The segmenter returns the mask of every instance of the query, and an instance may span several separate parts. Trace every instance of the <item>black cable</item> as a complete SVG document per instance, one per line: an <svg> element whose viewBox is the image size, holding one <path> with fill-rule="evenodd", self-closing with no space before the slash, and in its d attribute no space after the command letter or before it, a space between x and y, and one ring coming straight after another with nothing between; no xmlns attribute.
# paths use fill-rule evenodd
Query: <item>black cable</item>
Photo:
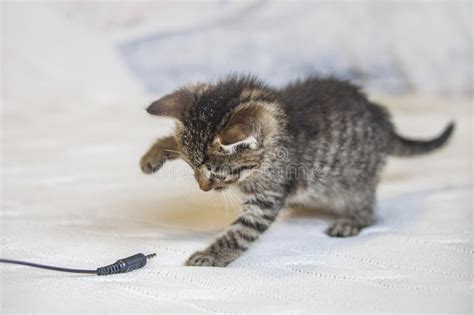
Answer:
<svg viewBox="0 0 474 315"><path fill-rule="evenodd" d="M38 268L56 271L73 273L90 274L95 274L100 276L105 275L110 275L120 273L124 273L139 269L146 265L148 259L153 258L156 254L145 255L141 253L135 255L118 260L114 263L103 267L100 267L94 270L82 269L76 269L59 267L46 265L23 261L7 259L0 259L0 263L4 263L21 265Z"/></svg>
<svg viewBox="0 0 474 315"><path fill-rule="evenodd" d="M52 266L39 264L30 262L16 260L4 259L0 259L0 263L4 263L15 264L45 269L64 272L78 273L95 274L96 274L96 270L73 269Z"/></svg>

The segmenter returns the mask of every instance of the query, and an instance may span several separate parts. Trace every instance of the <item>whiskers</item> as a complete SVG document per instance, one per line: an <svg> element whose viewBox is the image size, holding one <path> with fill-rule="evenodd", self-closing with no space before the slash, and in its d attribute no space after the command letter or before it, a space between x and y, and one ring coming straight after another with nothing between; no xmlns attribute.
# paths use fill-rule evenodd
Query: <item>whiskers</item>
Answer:
<svg viewBox="0 0 474 315"><path fill-rule="evenodd" d="M208 206L212 207L214 212L216 210L216 216L222 215L222 210L226 215L234 217L239 214L242 206L242 202L238 194L233 188L232 184L225 187L228 188L221 191L212 190L208 192L199 194L202 197L208 199ZM193 192L197 191L198 184L193 171L189 166L184 163L179 163L178 165L174 165L171 167L165 165L160 170L158 174L161 179L165 178L171 183L178 184L183 192ZM171 150L165 150L172 152L178 152ZM199 198L197 194L195 196Z"/></svg>
<svg viewBox="0 0 474 315"><path fill-rule="evenodd" d="M205 194L209 195L209 203L214 210L217 215L221 213L217 213L223 211L226 215L234 217L239 214L242 204L240 199L235 192L234 193L230 188L220 192L213 190Z"/></svg>
<svg viewBox="0 0 474 315"><path fill-rule="evenodd" d="M220 193L225 203L225 209L227 214L235 216L235 215L239 214L240 210L242 206L242 201L241 201L239 196L230 188Z"/></svg>
<svg viewBox="0 0 474 315"><path fill-rule="evenodd" d="M169 152L175 153L179 155L180 153L181 155L181 152L173 150L168 149L164 149L164 151Z"/></svg>
<svg viewBox="0 0 474 315"><path fill-rule="evenodd" d="M181 152L173 150L167 149L163 149L163 151L167 152L169 157L172 159L178 158L181 157Z"/></svg>

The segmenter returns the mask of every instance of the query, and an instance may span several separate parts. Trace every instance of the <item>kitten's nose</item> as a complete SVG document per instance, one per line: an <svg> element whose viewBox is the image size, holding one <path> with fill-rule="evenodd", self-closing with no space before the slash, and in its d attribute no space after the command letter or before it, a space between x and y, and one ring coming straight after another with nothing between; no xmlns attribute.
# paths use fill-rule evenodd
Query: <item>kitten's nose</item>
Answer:
<svg viewBox="0 0 474 315"><path fill-rule="evenodd" d="M212 184L211 180L208 180L202 176L198 176L197 180L199 185L200 189L206 192L212 189Z"/></svg>

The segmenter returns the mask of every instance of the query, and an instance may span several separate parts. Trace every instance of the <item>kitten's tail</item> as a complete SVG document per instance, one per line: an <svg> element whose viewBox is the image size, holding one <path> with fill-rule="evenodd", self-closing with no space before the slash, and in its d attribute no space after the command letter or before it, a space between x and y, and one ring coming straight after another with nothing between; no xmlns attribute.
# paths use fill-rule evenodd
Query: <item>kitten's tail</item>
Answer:
<svg viewBox="0 0 474 315"><path fill-rule="evenodd" d="M431 152L443 146L447 141L450 137L455 127L455 123L451 122L438 137L430 140L422 140L408 139L401 136L395 133L393 135L393 144L391 154L396 156L405 157L424 154Z"/></svg>

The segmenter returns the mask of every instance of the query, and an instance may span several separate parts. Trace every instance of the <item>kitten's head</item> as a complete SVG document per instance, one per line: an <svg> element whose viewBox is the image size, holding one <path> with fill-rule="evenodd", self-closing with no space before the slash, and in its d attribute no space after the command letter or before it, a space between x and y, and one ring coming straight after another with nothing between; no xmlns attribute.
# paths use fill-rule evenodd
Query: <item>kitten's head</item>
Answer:
<svg viewBox="0 0 474 315"><path fill-rule="evenodd" d="M180 148L180 155L193 169L200 188L205 191L213 189L220 191L252 175L259 167L263 161L266 152L272 144L278 127L277 114L279 110L274 95L271 90L253 78L238 78L234 77L211 85L197 84L184 87L152 103L147 109L148 113L154 115L171 117L177 120L177 131L176 135Z"/></svg>

